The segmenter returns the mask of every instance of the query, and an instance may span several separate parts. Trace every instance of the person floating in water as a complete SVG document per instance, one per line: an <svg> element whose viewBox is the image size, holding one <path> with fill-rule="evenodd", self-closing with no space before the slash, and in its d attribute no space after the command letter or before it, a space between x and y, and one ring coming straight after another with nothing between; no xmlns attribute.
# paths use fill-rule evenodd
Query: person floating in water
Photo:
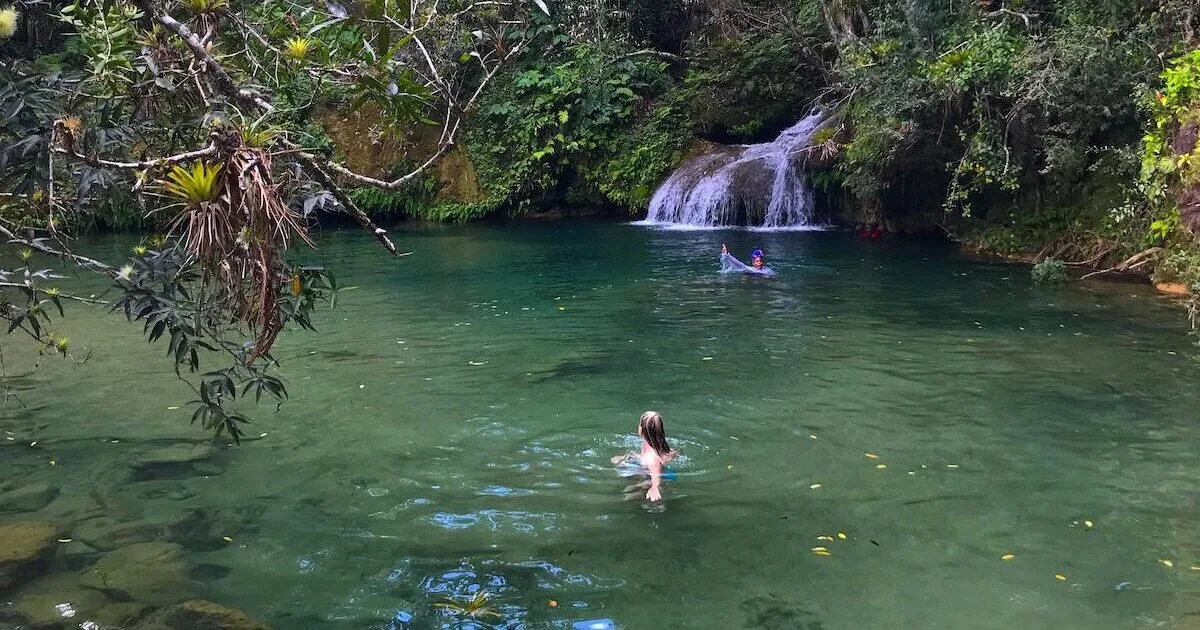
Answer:
<svg viewBox="0 0 1200 630"><path fill-rule="evenodd" d="M721 273L739 273L770 276L776 275L773 269L766 267L763 250L756 248L751 254L751 265L746 265L729 253L727 247L723 243L720 258L722 267Z"/></svg>
<svg viewBox="0 0 1200 630"><path fill-rule="evenodd" d="M674 479L675 475L666 464L677 456L677 452L671 449L667 441L662 417L657 411L646 411L641 417L638 425L637 432L642 441L640 452L633 452L613 457L612 462L623 476L630 476L638 474L649 474L648 487L645 494L646 499L655 502L661 501L661 483L663 479ZM625 488L625 494L647 488L646 481Z"/></svg>

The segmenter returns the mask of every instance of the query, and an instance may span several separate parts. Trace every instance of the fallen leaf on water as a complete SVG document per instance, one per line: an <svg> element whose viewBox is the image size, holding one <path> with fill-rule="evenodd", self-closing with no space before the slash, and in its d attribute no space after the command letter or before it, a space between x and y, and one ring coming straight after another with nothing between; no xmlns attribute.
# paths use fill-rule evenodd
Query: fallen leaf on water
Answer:
<svg viewBox="0 0 1200 630"><path fill-rule="evenodd" d="M50 466L55 466L56 464L56 460L52 459L48 461Z"/></svg>
<svg viewBox="0 0 1200 630"><path fill-rule="evenodd" d="M843 532L838 532L837 537L840 539L845 540L847 539L847 535Z"/></svg>
<svg viewBox="0 0 1200 630"><path fill-rule="evenodd" d="M558 602L555 600L548 600L548 605L553 608L559 607L558 606Z"/></svg>
<svg viewBox="0 0 1200 630"><path fill-rule="evenodd" d="M222 539L226 542L232 543L234 539L232 537L228 536L223 536Z"/></svg>
<svg viewBox="0 0 1200 630"><path fill-rule="evenodd" d="M70 543L74 539L68 538L64 538L62 539L58 539L57 542L64 544Z"/></svg>
<svg viewBox="0 0 1200 630"><path fill-rule="evenodd" d="M816 435L814 434L810 434L809 436L811 440L816 440L818 439Z"/></svg>
<svg viewBox="0 0 1200 630"><path fill-rule="evenodd" d="M1189 568L1193 571L1200 571L1200 565L1194 565Z"/></svg>
<svg viewBox="0 0 1200 630"><path fill-rule="evenodd" d="M1171 560L1167 559L1163 559L1159 561L1165 566L1169 568L1173 567L1173 563Z"/></svg>
<svg viewBox="0 0 1200 630"><path fill-rule="evenodd" d="M1086 529L1091 529L1093 526L1093 522L1090 520L1084 520L1083 523Z"/></svg>
<svg viewBox="0 0 1200 630"><path fill-rule="evenodd" d="M169 410L176 410L180 408L177 406L170 406L166 408Z"/></svg>
<svg viewBox="0 0 1200 630"><path fill-rule="evenodd" d="M826 547L820 546L816 546L818 547L814 547L810 550L813 552L821 552L825 551L826 552L828 551Z"/></svg>
<svg viewBox="0 0 1200 630"><path fill-rule="evenodd" d="M1066 576L1062 574L1055 574L1054 578L1060 581L1066 581Z"/></svg>
<svg viewBox="0 0 1200 630"><path fill-rule="evenodd" d="M815 483L810 485L810 489L818 489L822 487L822 484L818 483Z"/></svg>
<svg viewBox="0 0 1200 630"><path fill-rule="evenodd" d="M360 390L363 389L365 389L365 384L360 384L359 386Z"/></svg>
<svg viewBox="0 0 1200 630"><path fill-rule="evenodd" d="M728 465L727 468L729 470L733 470L734 466L732 465Z"/></svg>
<svg viewBox="0 0 1200 630"><path fill-rule="evenodd" d="M882 463L876 465L876 469L882 470L887 468L887 465Z"/></svg>
<svg viewBox="0 0 1200 630"><path fill-rule="evenodd" d="M951 469L956 469L960 467L956 464L948 464L947 463L946 468Z"/></svg>
<svg viewBox="0 0 1200 630"><path fill-rule="evenodd" d="M866 454L865 452L865 457L869 459L878 459L879 456L876 454L871 452L867 452Z"/></svg>
<svg viewBox="0 0 1200 630"><path fill-rule="evenodd" d="M566 309L566 307L564 306L558 306L558 310L561 311L565 311Z"/></svg>
<svg viewBox="0 0 1200 630"><path fill-rule="evenodd" d="M1015 558L1014 554L1010 553L1007 553L1002 556L1001 555L1001 560L1007 561Z"/></svg>
<svg viewBox="0 0 1200 630"><path fill-rule="evenodd" d="M834 540L832 536L822 535L817 537L818 540L827 542L831 542Z"/></svg>
<svg viewBox="0 0 1200 630"><path fill-rule="evenodd" d="M826 550L822 550L824 551L815 551L814 553L815 555L824 556L831 556L830 552Z"/></svg>

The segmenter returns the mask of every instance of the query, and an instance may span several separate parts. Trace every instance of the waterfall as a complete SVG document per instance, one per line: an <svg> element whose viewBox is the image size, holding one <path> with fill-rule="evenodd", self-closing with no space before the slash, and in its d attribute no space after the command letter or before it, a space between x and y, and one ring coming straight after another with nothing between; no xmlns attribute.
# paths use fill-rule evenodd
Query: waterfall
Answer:
<svg viewBox="0 0 1200 630"><path fill-rule="evenodd" d="M774 141L754 145L718 146L713 150L687 160L659 188L651 199L648 217L643 224L710 227L741 225L777 229L815 228L813 193L804 177L800 152L808 146L813 135L825 119L823 113L813 113L781 133Z"/></svg>

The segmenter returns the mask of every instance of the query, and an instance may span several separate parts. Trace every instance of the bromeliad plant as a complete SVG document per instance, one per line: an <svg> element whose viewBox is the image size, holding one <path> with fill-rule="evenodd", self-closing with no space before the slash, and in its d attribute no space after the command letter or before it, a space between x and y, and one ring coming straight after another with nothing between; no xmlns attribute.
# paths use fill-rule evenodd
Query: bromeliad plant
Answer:
<svg viewBox="0 0 1200 630"><path fill-rule="evenodd" d="M166 181L162 182L162 187L168 194L177 198L189 208L203 209L218 197L218 179L223 168L223 164L215 164L202 160L197 160L190 170L178 165L173 166L167 176Z"/></svg>

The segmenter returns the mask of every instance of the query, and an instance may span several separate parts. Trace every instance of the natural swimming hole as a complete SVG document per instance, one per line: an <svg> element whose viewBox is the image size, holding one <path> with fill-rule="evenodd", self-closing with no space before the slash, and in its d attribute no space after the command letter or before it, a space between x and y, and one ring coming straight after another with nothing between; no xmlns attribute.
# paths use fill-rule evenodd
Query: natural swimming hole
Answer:
<svg viewBox="0 0 1200 630"><path fill-rule="evenodd" d="M254 440L235 448L209 444L188 421L190 392L166 372L162 348L145 345L140 329L104 313L76 309L65 331L95 353L82 367L46 361L28 383L36 405L3 407L0 428L14 445L0 449L0 480L20 489L41 484L56 491L44 506L0 513L0 522L50 520L87 545L57 570L71 576L142 538L181 545L185 587L282 628L388 628L405 611L413 628L566 628L607 619L618 628L1121 628L1181 624L1200 607L1197 480L1196 369L1178 309L1127 286L1033 287L1026 268L972 259L923 243L865 242L834 232L673 231L591 222L406 229L395 235L415 255L393 261L358 233L326 233L311 261L331 267L346 288L336 309L317 315L318 333L285 334L277 350L292 398L281 408L251 408ZM647 408L662 412L672 445L684 452L660 510L625 499L609 457L636 446L636 418ZM721 242L740 253L762 246L777 274L773 279L718 274ZM482 592L495 616L469 617L437 603L465 605ZM116 237L90 243L93 254L120 258L130 242ZM178 466L138 466L173 453Z"/></svg>

